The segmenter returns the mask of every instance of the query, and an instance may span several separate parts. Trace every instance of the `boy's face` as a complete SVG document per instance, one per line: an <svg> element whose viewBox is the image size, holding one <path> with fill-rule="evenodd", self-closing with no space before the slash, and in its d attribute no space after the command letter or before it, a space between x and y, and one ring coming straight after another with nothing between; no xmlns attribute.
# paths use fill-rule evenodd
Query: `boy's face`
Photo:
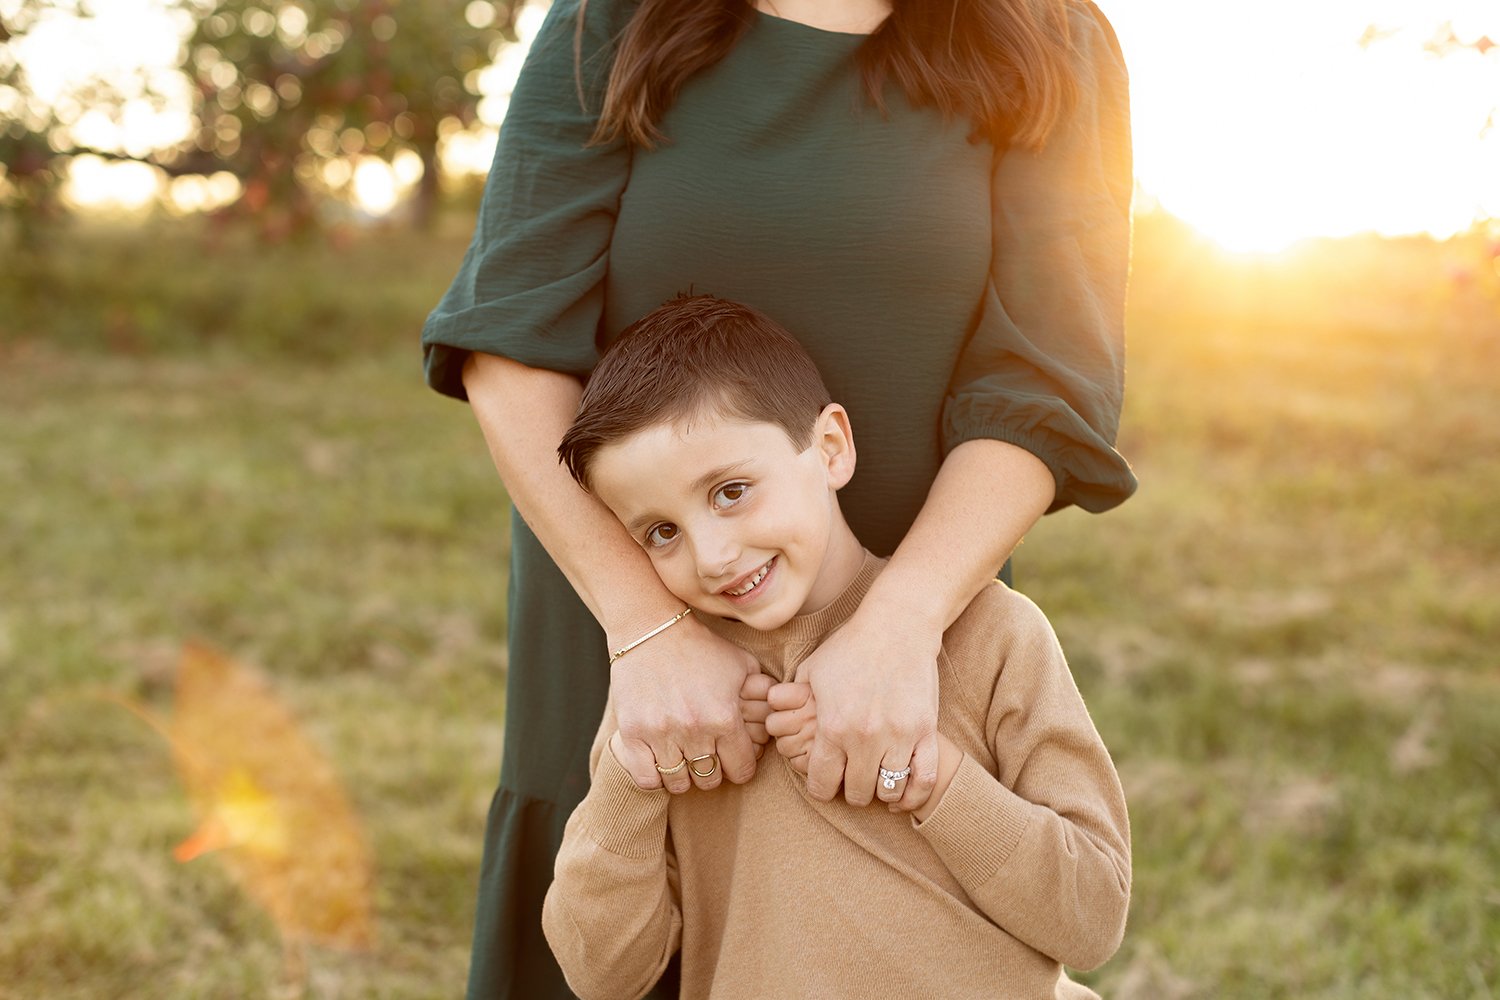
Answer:
<svg viewBox="0 0 1500 1000"><path fill-rule="evenodd" d="M849 564L852 537L840 514L835 493L852 475L855 454L845 411L834 403L819 415L809 446L799 451L780 426L712 414L649 427L598 450L589 470L593 490L648 554L661 580L673 594L696 610L768 630L831 602L848 583L828 566Z"/></svg>

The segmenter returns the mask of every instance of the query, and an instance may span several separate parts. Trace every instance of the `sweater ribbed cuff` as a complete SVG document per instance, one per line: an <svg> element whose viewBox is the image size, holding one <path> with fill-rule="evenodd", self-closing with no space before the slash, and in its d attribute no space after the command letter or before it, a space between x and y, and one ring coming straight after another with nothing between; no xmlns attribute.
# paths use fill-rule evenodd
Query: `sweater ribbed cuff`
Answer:
<svg viewBox="0 0 1500 1000"><path fill-rule="evenodd" d="M600 758L589 796L595 802L588 812L587 827L590 838L604 850L624 857L643 858L659 854L663 848L670 795L665 789L642 790L606 745Z"/></svg>
<svg viewBox="0 0 1500 1000"><path fill-rule="evenodd" d="M976 886L988 882L1005 863L1021 839L1034 806L1000 783L967 753L937 807L925 821L913 825L928 842L963 886Z"/></svg>

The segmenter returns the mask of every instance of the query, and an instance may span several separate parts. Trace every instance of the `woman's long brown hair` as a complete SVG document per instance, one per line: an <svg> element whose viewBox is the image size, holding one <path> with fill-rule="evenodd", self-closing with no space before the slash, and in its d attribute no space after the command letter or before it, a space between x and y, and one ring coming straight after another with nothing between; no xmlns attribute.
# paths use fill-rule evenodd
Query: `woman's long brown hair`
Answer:
<svg viewBox="0 0 1500 1000"><path fill-rule="evenodd" d="M893 0L892 12L858 49L858 60L868 100L884 113L886 83L894 83L916 107L932 107L949 116L970 118L977 134L997 143L1041 148L1056 120L1074 99L1077 87L1069 61L1068 0ZM619 41L593 140L597 143L621 139L646 149L665 139L659 125L688 77L725 57L754 18L752 0L642 0ZM579 39L587 1L579 9Z"/></svg>

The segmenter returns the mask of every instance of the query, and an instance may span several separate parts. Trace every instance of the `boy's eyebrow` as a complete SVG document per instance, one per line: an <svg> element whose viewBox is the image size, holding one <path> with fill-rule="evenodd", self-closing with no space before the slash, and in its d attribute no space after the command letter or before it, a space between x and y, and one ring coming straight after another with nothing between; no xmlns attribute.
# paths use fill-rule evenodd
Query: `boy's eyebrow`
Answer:
<svg viewBox="0 0 1500 1000"><path fill-rule="evenodd" d="M750 464L752 459L746 458L717 467L708 471L693 482L692 487L693 491L701 491L719 480L724 478Z"/></svg>
<svg viewBox="0 0 1500 1000"><path fill-rule="evenodd" d="M635 537L648 526L656 522L657 518L648 514L631 520L625 524L626 531L630 536Z"/></svg>

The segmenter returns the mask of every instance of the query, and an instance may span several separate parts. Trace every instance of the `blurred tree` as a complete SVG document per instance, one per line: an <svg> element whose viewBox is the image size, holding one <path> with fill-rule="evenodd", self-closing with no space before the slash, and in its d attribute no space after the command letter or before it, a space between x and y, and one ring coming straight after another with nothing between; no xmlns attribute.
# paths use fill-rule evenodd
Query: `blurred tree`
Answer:
<svg viewBox="0 0 1500 1000"><path fill-rule="evenodd" d="M184 70L194 83L196 132L182 147L158 155L171 172L229 170L240 178L244 189L236 210L256 216L264 233L275 238L303 230L313 224L315 198L345 169L328 166L370 154L390 161L401 149L415 153L423 167L415 201L415 220L423 226L431 219L439 192L438 145L441 134L473 123L479 98L478 76L504 44L515 40L514 18L522 0L175 0L192 12L196 25L184 49Z"/></svg>
<svg viewBox="0 0 1500 1000"><path fill-rule="evenodd" d="M87 153L111 159L145 161L173 176L233 173L241 183L241 197L224 212L253 218L266 238L283 238L315 226L318 198L347 183L357 158L373 156L391 162L404 153L422 164L412 213L419 226L431 220L440 190L439 139L475 122L481 74L503 45L515 40L515 17L523 0L159 0L183 25L180 71L188 82L186 108L179 77L163 82L145 71L125 82L88 76L64 97L41 100L29 84L19 51L28 35L50 20L90 18L96 0L0 0L0 205L20 219L23 238L35 233L35 222L52 212L69 157ZM139 103L188 111L193 123L185 140L166 148L95 148L79 140L72 127L83 115L99 113L119 123L128 104Z"/></svg>
<svg viewBox="0 0 1500 1000"><path fill-rule="evenodd" d="M0 203L21 222L22 239L28 243L32 240L33 227L30 223L33 213L46 210L51 190L53 152L46 143L51 117L31 99L29 81L10 48L17 33L25 30L34 12L23 9L18 11L0 11L0 124Z"/></svg>
<svg viewBox="0 0 1500 1000"><path fill-rule="evenodd" d="M77 91L58 103L39 98L16 51L26 36L49 16L86 17L89 11L76 0L12 0L0 3L0 211L14 220L20 244L30 247L36 244L40 231L39 223L57 213L57 191L66 172L66 161L73 144L68 129L86 107L108 105L115 95L108 83L91 75L84 77Z"/></svg>

